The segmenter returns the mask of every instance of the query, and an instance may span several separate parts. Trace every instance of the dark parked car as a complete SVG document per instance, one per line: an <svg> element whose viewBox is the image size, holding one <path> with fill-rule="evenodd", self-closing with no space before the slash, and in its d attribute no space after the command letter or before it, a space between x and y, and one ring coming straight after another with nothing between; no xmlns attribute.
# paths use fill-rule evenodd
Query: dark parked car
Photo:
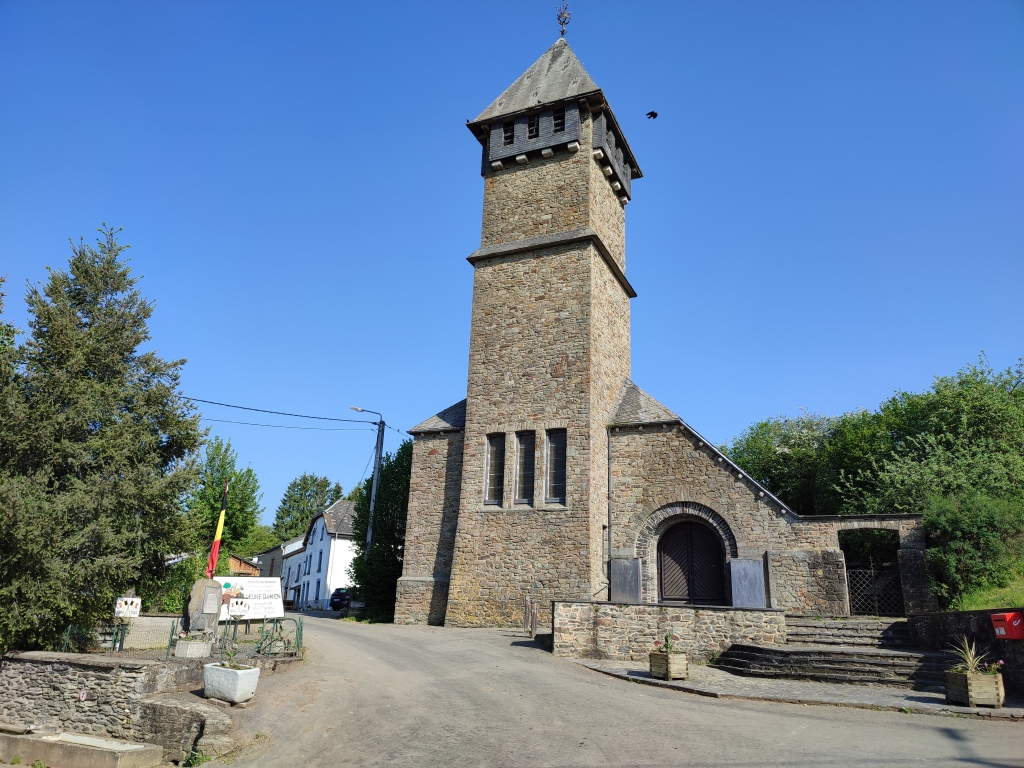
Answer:
<svg viewBox="0 0 1024 768"><path fill-rule="evenodd" d="M330 609L334 611L339 611L346 610L350 607L351 597L349 588L336 588L330 598Z"/></svg>

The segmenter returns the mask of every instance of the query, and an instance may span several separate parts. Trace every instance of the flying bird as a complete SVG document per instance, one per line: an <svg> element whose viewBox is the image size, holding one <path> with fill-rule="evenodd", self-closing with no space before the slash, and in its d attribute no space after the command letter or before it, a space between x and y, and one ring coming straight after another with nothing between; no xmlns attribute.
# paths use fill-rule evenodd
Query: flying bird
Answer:
<svg viewBox="0 0 1024 768"><path fill-rule="evenodd" d="M656 119L658 116L658 112L656 111L650 111L645 115L650 119Z"/></svg>

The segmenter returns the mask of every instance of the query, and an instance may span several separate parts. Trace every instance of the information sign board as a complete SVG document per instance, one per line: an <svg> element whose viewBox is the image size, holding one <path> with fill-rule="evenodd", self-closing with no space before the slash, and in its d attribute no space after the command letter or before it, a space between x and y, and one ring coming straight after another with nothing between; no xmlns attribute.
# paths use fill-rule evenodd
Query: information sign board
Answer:
<svg viewBox="0 0 1024 768"><path fill-rule="evenodd" d="M284 616L281 585L280 578L216 576L213 578L223 586L223 593L220 620L225 621L235 617L241 620L258 620L268 618L280 618ZM235 614L235 611L243 608L244 612Z"/></svg>
<svg viewBox="0 0 1024 768"><path fill-rule="evenodd" d="M139 617L141 608L141 598L137 597L119 597L116 602L114 614L115 618L135 618Z"/></svg>

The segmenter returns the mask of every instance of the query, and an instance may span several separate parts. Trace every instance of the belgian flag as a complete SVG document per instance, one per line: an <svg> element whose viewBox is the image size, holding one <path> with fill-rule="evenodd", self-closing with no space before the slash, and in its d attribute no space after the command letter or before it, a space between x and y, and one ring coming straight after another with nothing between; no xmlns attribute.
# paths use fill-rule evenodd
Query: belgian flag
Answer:
<svg viewBox="0 0 1024 768"><path fill-rule="evenodd" d="M206 578L212 578L218 562L220 545L224 526L228 489L231 481L229 477L226 483L223 493L219 518L213 543L210 552L206 574Z"/></svg>

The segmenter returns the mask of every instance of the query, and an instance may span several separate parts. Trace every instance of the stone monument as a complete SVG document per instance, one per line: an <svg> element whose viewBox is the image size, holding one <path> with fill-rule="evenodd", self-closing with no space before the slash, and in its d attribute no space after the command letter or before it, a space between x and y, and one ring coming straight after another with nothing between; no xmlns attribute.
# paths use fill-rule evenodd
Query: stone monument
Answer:
<svg viewBox="0 0 1024 768"><path fill-rule="evenodd" d="M191 634L209 632L213 633L217 632L222 602L222 585L214 579L202 578L194 583L183 610L183 628Z"/></svg>

